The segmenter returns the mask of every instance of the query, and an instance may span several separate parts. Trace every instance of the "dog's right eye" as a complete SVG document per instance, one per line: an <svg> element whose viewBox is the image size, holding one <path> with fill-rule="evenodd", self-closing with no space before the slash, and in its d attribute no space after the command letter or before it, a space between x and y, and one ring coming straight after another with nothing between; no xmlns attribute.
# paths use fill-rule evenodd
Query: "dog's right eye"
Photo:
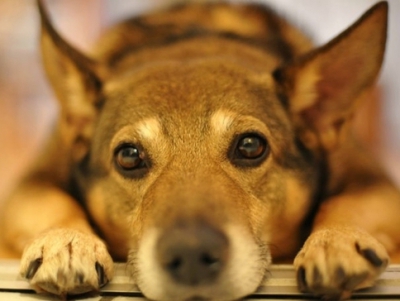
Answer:
<svg viewBox="0 0 400 301"><path fill-rule="evenodd" d="M118 169L123 176L130 177L140 177L144 175L148 168L148 165L146 161L146 157L144 152L138 147L132 144L124 144L116 148L114 156L115 163Z"/></svg>

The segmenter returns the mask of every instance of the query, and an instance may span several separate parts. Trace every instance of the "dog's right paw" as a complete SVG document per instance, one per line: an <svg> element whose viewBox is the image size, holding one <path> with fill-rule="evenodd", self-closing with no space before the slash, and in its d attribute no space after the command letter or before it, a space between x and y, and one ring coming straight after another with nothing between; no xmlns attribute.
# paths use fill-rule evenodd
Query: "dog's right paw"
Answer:
<svg viewBox="0 0 400 301"><path fill-rule="evenodd" d="M70 229L55 229L47 232L36 239L29 245L25 249L21 261L20 272L21 276L27 279L32 287L38 292L45 292L57 295L64 296L68 294L79 294L97 290L111 279L113 274L113 262L103 242L95 236Z"/></svg>

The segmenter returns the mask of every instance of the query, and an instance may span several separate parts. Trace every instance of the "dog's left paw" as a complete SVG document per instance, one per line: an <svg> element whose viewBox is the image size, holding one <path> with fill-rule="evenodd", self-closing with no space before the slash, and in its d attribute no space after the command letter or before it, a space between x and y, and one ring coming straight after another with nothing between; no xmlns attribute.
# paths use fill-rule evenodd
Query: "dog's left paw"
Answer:
<svg viewBox="0 0 400 301"><path fill-rule="evenodd" d="M370 235L357 229L349 228L336 228L332 229L326 229L317 231L310 235L302 249L296 257L294 263L297 273L297 280L299 288L302 292L308 292L329 299L345 299L351 296L352 291L359 289L368 287L373 285L376 279L385 269L389 261L389 257L384 247L374 238Z"/></svg>

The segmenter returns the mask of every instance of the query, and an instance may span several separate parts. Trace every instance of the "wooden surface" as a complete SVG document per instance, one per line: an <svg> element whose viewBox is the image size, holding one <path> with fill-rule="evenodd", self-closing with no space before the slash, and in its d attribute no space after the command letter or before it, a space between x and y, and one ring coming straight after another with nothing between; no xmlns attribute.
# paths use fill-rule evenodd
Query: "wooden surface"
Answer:
<svg viewBox="0 0 400 301"><path fill-rule="evenodd" d="M247 300L316 300L311 296L299 293L296 286L295 275L293 268L289 265L276 265L271 267L270 272L270 277L258 292L246 299ZM27 282L19 277L18 272L19 261L0 261L0 300L14 301L17 300L59 300L57 297L38 295L31 290ZM125 268L123 264L116 264L115 271L115 276L112 282L105 286L97 296L85 297L80 297L79 300L90 301L106 301L145 300L131 280L125 273ZM361 300L400 300L400 265L393 265L388 268L378 281L375 287L355 293L352 299ZM78 298L71 298L68 300L78 300Z"/></svg>

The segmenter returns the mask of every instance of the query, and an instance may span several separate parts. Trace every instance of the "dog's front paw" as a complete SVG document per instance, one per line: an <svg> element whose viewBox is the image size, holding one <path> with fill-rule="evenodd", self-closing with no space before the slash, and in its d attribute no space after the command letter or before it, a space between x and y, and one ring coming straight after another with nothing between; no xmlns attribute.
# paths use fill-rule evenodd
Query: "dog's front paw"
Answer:
<svg viewBox="0 0 400 301"><path fill-rule="evenodd" d="M103 242L93 235L87 234L71 229L55 229L47 232L36 239L29 245L25 249L21 260L20 273L22 277L26 278L37 292L47 292L53 294L64 296L68 294L77 294L84 293L98 289L105 284L112 278L113 270L113 262Z"/></svg>
<svg viewBox="0 0 400 301"><path fill-rule="evenodd" d="M300 290L322 296L327 299L345 299L351 296L351 292L355 290L367 287L372 286L377 277L384 271L388 263L389 259L388 255L384 247L374 238L368 234L359 230L350 228L337 228L320 230L310 235L303 247L295 259L294 264L297 271L297 281Z"/></svg>

